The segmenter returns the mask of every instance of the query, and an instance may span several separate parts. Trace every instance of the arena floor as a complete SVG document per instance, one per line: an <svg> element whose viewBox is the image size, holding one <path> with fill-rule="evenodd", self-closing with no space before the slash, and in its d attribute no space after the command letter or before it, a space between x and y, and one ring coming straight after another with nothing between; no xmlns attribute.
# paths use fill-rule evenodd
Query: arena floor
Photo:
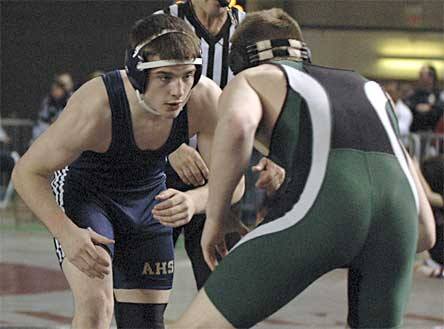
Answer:
<svg viewBox="0 0 444 329"><path fill-rule="evenodd" d="M8 226L0 225L0 328L20 327L25 328L69 328L73 307L72 298L63 275L59 269L53 250L52 240L44 230L18 230ZM346 316L346 270L338 270L324 276L307 289L302 295L255 328L267 329L288 328L344 328ZM427 278L422 274L416 272L413 289L405 318L405 328L432 329L444 329L444 280ZM182 247L178 247L175 280L171 301L166 314L167 321L175 320L190 302L195 292L190 265Z"/></svg>

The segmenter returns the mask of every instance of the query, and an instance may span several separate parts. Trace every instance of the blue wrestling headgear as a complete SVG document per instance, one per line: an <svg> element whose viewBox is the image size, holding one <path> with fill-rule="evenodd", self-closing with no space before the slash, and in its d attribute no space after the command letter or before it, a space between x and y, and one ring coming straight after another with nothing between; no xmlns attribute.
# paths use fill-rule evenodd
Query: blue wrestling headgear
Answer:
<svg viewBox="0 0 444 329"><path fill-rule="evenodd" d="M136 95L140 105L148 112L157 115L161 114L158 111L148 104L146 100L144 100L142 95L145 93L148 81L148 70L154 68L179 65L195 65L196 69L194 79L193 88L198 82L202 73L202 58L200 57L188 60L161 60L149 61L142 57L141 50L154 40L167 34L174 33L180 33L190 38L194 37L183 31L169 29L165 29L160 32L152 36L139 44L134 48L128 48L126 52L125 69L130 82L136 91Z"/></svg>
<svg viewBox="0 0 444 329"><path fill-rule="evenodd" d="M291 60L304 61L311 62L311 52L304 42L294 39L274 39L272 40L265 40L254 43L245 47L231 47L229 55L229 65L234 74L236 74L248 68L253 67L275 58L287 58Z"/></svg>

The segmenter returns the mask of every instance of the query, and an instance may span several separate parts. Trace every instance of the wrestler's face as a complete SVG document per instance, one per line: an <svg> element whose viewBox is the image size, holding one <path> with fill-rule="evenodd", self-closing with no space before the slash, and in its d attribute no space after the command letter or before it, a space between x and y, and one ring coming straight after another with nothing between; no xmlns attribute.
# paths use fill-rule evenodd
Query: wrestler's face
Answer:
<svg viewBox="0 0 444 329"><path fill-rule="evenodd" d="M194 77L196 70L195 65L190 65L180 65L161 67L150 70L149 77L148 87L144 95L144 99L164 117L169 118L176 118L185 105L189 97L194 81Z"/></svg>

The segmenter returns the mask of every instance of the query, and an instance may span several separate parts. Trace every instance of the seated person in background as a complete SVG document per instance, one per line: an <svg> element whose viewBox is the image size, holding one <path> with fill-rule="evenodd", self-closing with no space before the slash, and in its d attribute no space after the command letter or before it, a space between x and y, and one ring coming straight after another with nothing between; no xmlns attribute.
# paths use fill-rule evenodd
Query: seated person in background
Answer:
<svg viewBox="0 0 444 329"><path fill-rule="evenodd" d="M420 70L418 81L413 95L406 100L406 103L412 111L413 119L410 129L412 132L427 131L432 132L444 111L444 92L439 89L437 73L435 67L428 65L423 65Z"/></svg>
<svg viewBox="0 0 444 329"><path fill-rule="evenodd" d="M14 161L10 154L6 149L6 145L10 143L10 138L6 132L1 125L1 117L0 119L0 201L3 200L10 178L14 165Z"/></svg>
<svg viewBox="0 0 444 329"><path fill-rule="evenodd" d="M390 96L394 103L394 110L398 120L399 129L402 136L408 135L410 131L410 126L413 120L413 116L410 109L404 102L401 97L401 92L400 83L397 81L391 81L384 84L384 89Z"/></svg>
<svg viewBox="0 0 444 329"><path fill-rule="evenodd" d="M51 85L49 94L43 99L36 124L33 126L31 143L46 130L58 117L66 105L69 98L73 91L73 82L70 73L62 73L57 75Z"/></svg>
<svg viewBox="0 0 444 329"><path fill-rule="evenodd" d="M2 149L4 144L8 144L10 141L10 139L8 135L4 129L1 124L1 117L0 120L0 145L2 146L1 150Z"/></svg>
<svg viewBox="0 0 444 329"><path fill-rule="evenodd" d="M440 134L444 134L444 113L442 116L441 114L441 118L438 121L435 127L435 133Z"/></svg>
<svg viewBox="0 0 444 329"><path fill-rule="evenodd" d="M427 252L430 254L430 258L425 260L417 269L421 272L426 274L431 277L440 278L444 279L444 155L443 154L426 159L422 164L422 175L420 175L421 182L425 190L428 199L432 207L435 219L436 237L436 244Z"/></svg>

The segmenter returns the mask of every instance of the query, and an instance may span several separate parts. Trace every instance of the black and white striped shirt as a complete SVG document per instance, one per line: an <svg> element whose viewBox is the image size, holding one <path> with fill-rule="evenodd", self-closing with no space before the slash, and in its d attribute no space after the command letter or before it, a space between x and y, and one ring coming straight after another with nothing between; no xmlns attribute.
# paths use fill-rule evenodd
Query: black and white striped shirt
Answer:
<svg viewBox="0 0 444 329"><path fill-rule="evenodd" d="M203 61L203 70L202 74L213 80L222 88L226 85L229 80L234 76L228 65L228 56L230 44L229 40L234 32L236 26L231 20L229 16L217 35L211 35L199 21L190 0L172 5L163 10L155 12L169 14L183 19L192 27L196 34L201 40L201 46ZM236 8L232 8L232 13L239 23L243 20L246 14Z"/></svg>

